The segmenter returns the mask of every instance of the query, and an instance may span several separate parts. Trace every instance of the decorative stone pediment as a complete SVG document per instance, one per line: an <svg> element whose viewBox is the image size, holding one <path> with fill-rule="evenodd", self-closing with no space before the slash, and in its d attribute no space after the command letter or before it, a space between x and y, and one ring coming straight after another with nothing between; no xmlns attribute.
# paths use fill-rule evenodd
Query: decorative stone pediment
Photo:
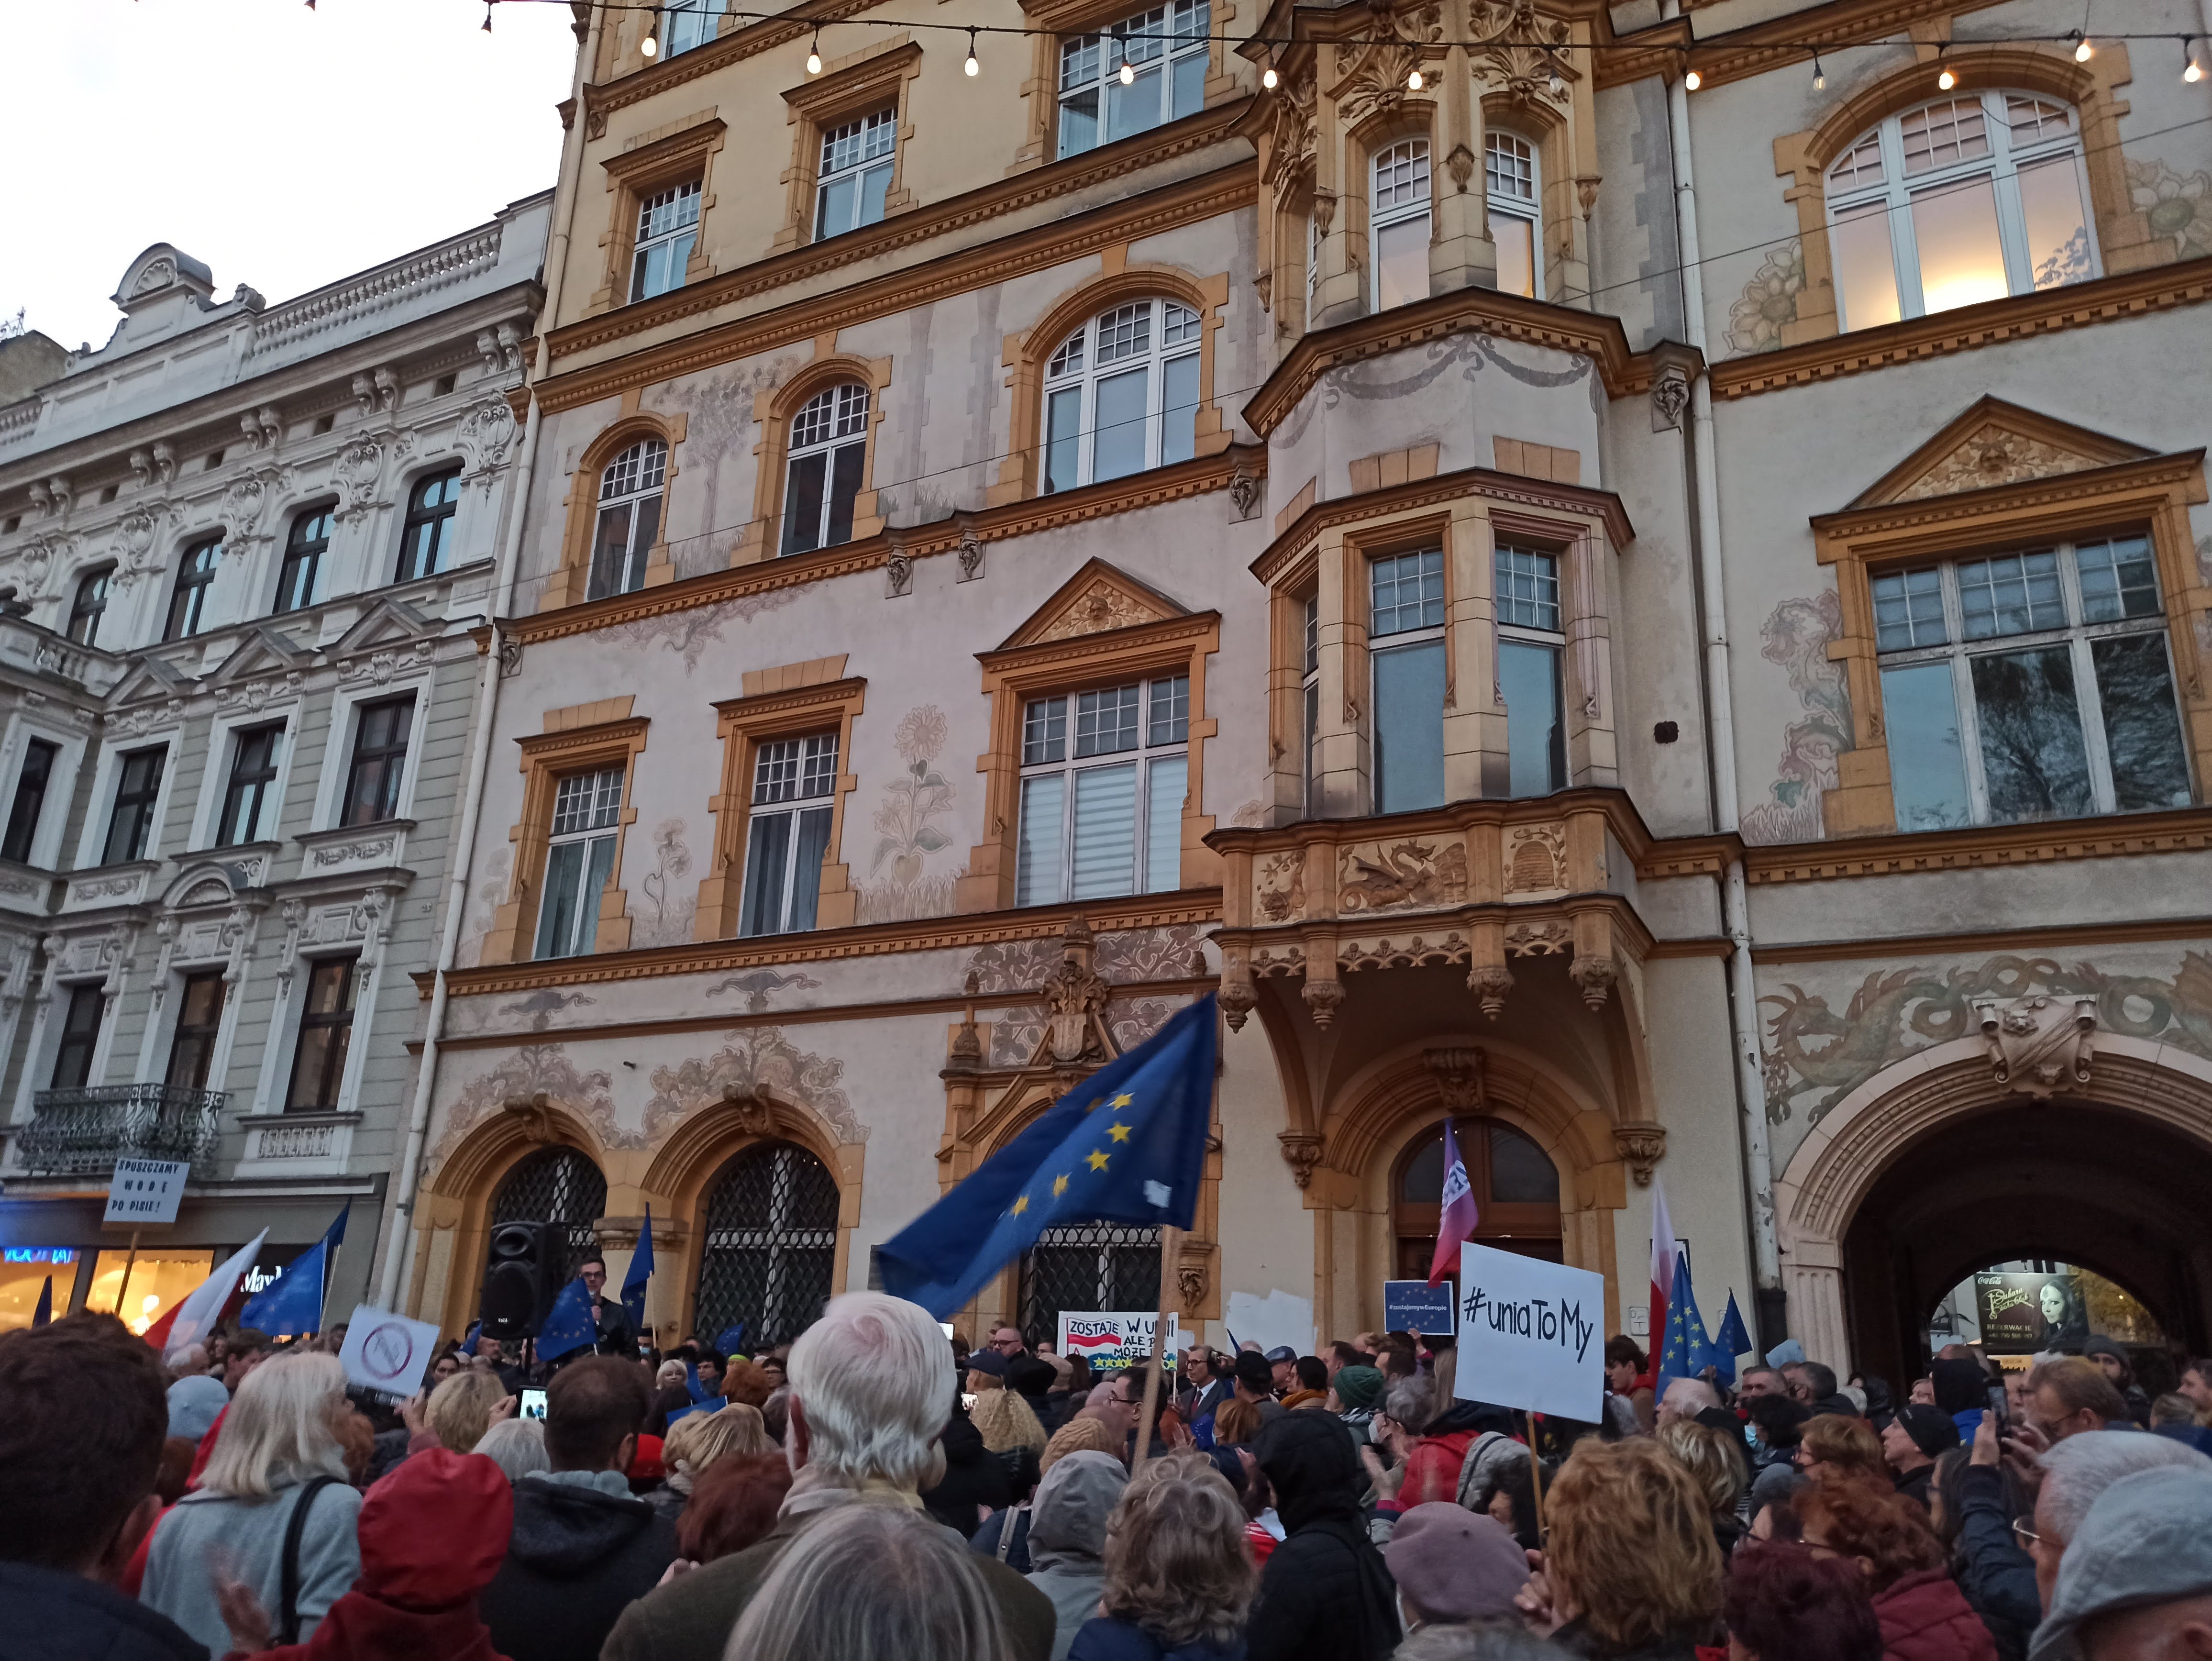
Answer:
<svg viewBox="0 0 2212 1661"><path fill-rule="evenodd" d="M330 656L339 659L379 648L407 645L437 636L439 624L404 602L386 598L377 600L327 649Z"/></svg>
<svg viewBox="0 0 2212 1661"><path fill-rule="evenodd" d="M1188 615L1188 609L1103 561L1094 558L1082 568L1002 644L1000 650L1114 631Z"/></svg>
<svg viewBox="0 0 2212 1661"><path fill-rule="evenodd" d="M260 626L249 630L228 658L216 670L210 679L217 685L232 684L258 675L294 672L305 667L313 654L272 627Z"/></svg>
<svg viewBox="0 0 2212 1661"><path fill-rule="evenodd" d="M1855 508L1885 506L2031 482L2148 458L2154 451L1986 396L1975 403L1850 505Z"/></svg>

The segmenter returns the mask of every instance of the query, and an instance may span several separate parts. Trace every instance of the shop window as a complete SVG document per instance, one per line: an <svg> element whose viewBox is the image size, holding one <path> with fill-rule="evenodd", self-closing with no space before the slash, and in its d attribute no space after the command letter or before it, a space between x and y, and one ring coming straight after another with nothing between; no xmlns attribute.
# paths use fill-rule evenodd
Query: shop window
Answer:
<svg viewBox="0 0 2212 1661"><path fill-rule="evenodd" d="M1062 159L1197 113L1202 108L1209 57L1210 13L1207 0L1176 0L1115 22L1102 33L1068 37L1060 43L1057 155Z"/></svg>
<svg viewBox="0 0 2212 1661"><path fill-rule="evenodd" d="M1188 783L1189 680L1185 675L1027 700L1023 713L1021 801L1015 904L1027 905L1173 890L1180 885L1182 816Z"/></svg>
<svg viewBox="0 0 2212 1661"><path fill-rule="evenodd" d="M126 1248L100 1250L85 1307L89 1312L118 1314L133 1333L143 1336L170 1308L203 1285L215 1268L214 1251L172 1249L137 1252L134 1262Z"/></svg>
<svg viewBox="0 0 2212 1661"><path fill-rule="evenodd" d="M1443 551L1429 549L1370 561L1370 616L1369 633L1371 683L1373 797L1376 813L1389 813L1439 806L1444 800L1443 720L1446 681L1445 602Z"/></svg>
<svg viewBox="0 0 2212 1661"><path fill-rule="evenodd" d="M0 1332L31 1327L44 1298L52 1318L67 1314L78 1271L78 1253L66 1247L9 1246L0 1252Z"/></svg>
<svg viewBox="0 0 2212 1661"><path fill-rule="evenodd" d="M1200 401L1201 325L1198 313L1174 300L1146 299L1117 307L1094 318L1061 343L1048 362L1044 385L1045 490L1048 492L1118 478L1188 459L1195 454L1195 423Z"/></svg>
<svg viewBox="0 0 2212 1661"><path fill-rule="evenodd" d="M1372 156L1370 217L1374 307L1379 311L1428 297L1429 290L1428 252L1431 238L1431 145L1426 137L1416 137L1389 144Z"/></svg>

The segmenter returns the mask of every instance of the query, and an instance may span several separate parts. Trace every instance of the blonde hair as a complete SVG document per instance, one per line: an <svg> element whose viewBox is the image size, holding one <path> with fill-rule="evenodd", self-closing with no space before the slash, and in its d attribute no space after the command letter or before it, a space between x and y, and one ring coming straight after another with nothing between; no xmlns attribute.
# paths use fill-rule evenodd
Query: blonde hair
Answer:
<svg viewBox="0 0 2212 1661"><path fill-rule="evenodd" d="M1233 1488L1203 1455L1181 1451L1149 1462L1124 1491L1109 1518L1104 1549L1103 1613L1133 1623L1162 1648L1173 1649L1200 1641L1227 1645L1240 1634L1258 1581L1245 1538L1246 1513Z"/></svg>
<svg viewBox="0 0 2212 1661"><path fill-rule="evenodd" d="M1224 1446L1248 1445L1257 1436L1262 1422L1256 1405L1234 1397L1218 1405L1214 1415L1214 1439L1217 1445Z"/></svg>
<svg viewBox="0 0 2212 1661"><path fill-rule="evenodd" d="M1863 1421L1835 1414L1820 1414L1802 1426L1799 1444L1808 1462L1832 1465L1842 1471L1886 1484L1892 1480L1879 1438Z"/></svg>
<svg viewBox="0 0 2212 1661"><path fill-rule="evenodd" d="M745 1403L732 1403L711 1414L690 1413L671 1426L663 1447L663 1463L669 1471L695 1480L719 1459L732 1455L755 1455L775 1451L758 1409Z"/></svg>
<svg viewBox="0 0 2212 1661"><path fill-rule="evenodd" d="M1589 1436L1577 1443L1545 1499L1549 1532L1545 1561L1558 1595L1584 1618L1591 1632L1607 1647L1631 1650L1668 1636L1691 1635L1702 1642L1718 1621L1722 1606L1723 1569L1706 1493L1686 1468L1651 1439L1636 1438L1609 1445Z"/></svg>
<svg viewBox="0 0 2212 1661"><path fill-rule="evenodd" d="M997 1454L1025 1446L1042 1452L1048 1439L1030 1406L1018 1393L1003 1387L1003 1381L993 1381L1000 1386L986 1392L979 1391L969 1417L988 1450Z"/></svg>
<svg viewBox="0 0 2212 1661"><path fill-rule="evenodd" d="M458 1454L471 1451L488 1430L495 1410L507 1394L497 1374L469 1368L444 1380L433 1390L424 1411L425 1424L444 1447Z"/></svg>
<svg viewBox="0 0 2212 1661"><path fill-rule="evenodd" d="M1656 1439L1691 1475L1705 1494L1714 1515L1733 1517L1737 1500L1748 1478L1747 1462L1739 1445L1713 1427L1691 1421L1675 1421L1657 1428Z"/></svg>
<svg viewBox="0 0 2212 1661"><path fill-rule="evenodd" d="M1079 1416L1068 1421L1050 1437L1041 1457L1041 1474L1048 1472L1060 1459L1076 1451L1097 1451L1119 1458L1121 1451L1114 1445L1112 1435L1099 1420Z"/></svg>
<svg viewBox="0 0 2212 1661"><path fill-rule="evenodd" d="M656 1389L665 1388L673 1384L684 1384L687 1379L686 1370L683 1362L675 1359L662 1361L655 1374L654 1381Z"/></svg>
<svg viewBox="0 0 2212 1661"><path fill-rule="evenodd" d="M325 1354L295 1352L271 1359L255 1368L241 1383L228 1410L200 1486L210 1491L252 1501L266 1499L288 1482L321 1474L345 1480L347 1472L334 1421L344 1400L345 1373L338 1359Z"/></svg>

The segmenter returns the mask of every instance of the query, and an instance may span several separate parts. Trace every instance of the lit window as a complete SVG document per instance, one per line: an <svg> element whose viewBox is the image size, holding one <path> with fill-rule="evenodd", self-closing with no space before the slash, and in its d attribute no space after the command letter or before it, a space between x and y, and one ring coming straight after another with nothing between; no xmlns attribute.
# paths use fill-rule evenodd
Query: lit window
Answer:
<svg viewBox="0 0 2212 1661"><path fill-rule="evenodd" d="M221 538L211 538L193 545L185 551L179 564L166 623L164 641L175 641L198 635L206 619L206 599L222 557L222 543Z"/></svg>
<svg viewBox="0 0 2212 1661"><path fill-rule="evenodd" d="M1534 145L1513 133L1492 130L1486 133L1486 179L1490 229L1497 249L1497 285L1499 291L1537 298L1541 290L1538 159Z"/></svg>
<svg viewBox="0 0 2212 1661"><path fill-rule="evenodd" d="M1188 789L1188 679L1175 677L1028 701L1024 707L1016 904L1025 905L1174 890L1181 885L1182 814Z"/></svg>
<svg viewBox="0 0 2212 1661"><path fill-rule="evenodd" d="M1445 686L1444 587L1442 551L1431 549L1370 561L1370 649L1374 811L1387 813L1439 806L1444 800L1442 721Z"/></svg>
<svg viewBox="0 0 2212 1661"><path fill-rule="evenodd" d="M1374 274L1374 305L1378 311L1427 297L1429 291L1428 248L1431 238L1431 154L1428 138L1415 137L1392 143L1376 154L1371 161L1370 232Z"/></svg>
<svg viewBox="0 0 2212 1661"><path fill-rule="evenodd" d="M793 420L787 474L782 552L787 555L845 543L851 538L855 502L862 481L870 399L869 389L854 382L828 388L812 397Z"/></svg>
<svg viewBox="0 0 2212 1661"><path fill-rule="evenodd" d="M617 842L625 770L618 765L562 777L557 782L534 957L541 959L574 955L590 951L595 939L600 897L611 872Z"/></svg>
<svg viewBox="0 0 2212 1661"><path fill-rule="evenodd" d="M1498 684L1507 709L1510 794L1515 797L1541 795L1565 788L1566 780L1562 663L1565 646L1557 557L1500 544L1495 551L1498 634Z"/></svg>
<svg viewBox="0 0 2212 1661"><path fill-rule="evenodd" d="M283 730L281 724L234 731L230 767L214 843L216 847L228 847L258 841L264 830L274 830L273 785L278 772L279 746Z"/></svg>
<svg viewBox="0 0 2212 1661"><path fill-rule="evenodd" d="M821 873L830 837L837 761L837 736L832 733L762 742L757 750L749 824L746 867L739 934L748 936L808 930L815 927Z"/></svg>
<svg viewBox="0 0 2212 1661"><path fill-rule="evenodd" d="M1209 56L1210 14L1207 0L1176 0L1173 5L1158 7L1123 20L1102 33L1066 38L1060 46L1058 156L1064 158L1194 113L1202 107ZM1125 85L1121 72L1127 64L1132 77Z"/></svg>
<svg viewBox="0 0 2212 1661"><path fill-rule="evenodd" d="M1121 477L1190 458L1195 452L1195 421L1199 404L1201 325L1198 313L1175 301L1161 299L1130 302L1097 316L1065 339L1048 361L1045 380L1045 492Z"/></svg>
<svg viewBox="0 0 2212 1661"><path fill-rule="evenodd" d="M461 493L461 467L457 465L420 479L410 492L403 525L402 544L395 581L404 582L430 576L446 569L450 563L452 529Z"/></svg>
<svg viewBox="0 0 2212 1661"><path fill-rule="evenodd" d="M635 302L682 287L695 242L701 209L701 182L693 180L662 190L641 202L634 245L629 301Z"/></svg>
<svg viewBox="0 0 2212 1661"><path fill-rule="evenodd" d="M314 600L320 558L326 552L331 532L333 508L326 505L296 514L291 524L282 563L274 610L280 614L302 609Z"/></svg>
<svg viewBox="0 0 2212 1661"><path fill-rule="evenodd" d="M2025 94L1991 91L1948 97L1888 119L1851 146L1829 169L1826 180L1832 257L1843 328L1852 330L2086 280L2099 274L2098 258L2084 207L2087 196L2081 137L2072 109Z"/></svg>
<svg viewBox="0 0 2212 1661"><path fill-rule="evenodd" d="M665 7L665 25L662 33L661 55L664 59L682 54L714 39L723 0L673 0Z"/></svg>
<svg viewBox="0 0 2212 1661"><path fill-rule="evenodd" d="M1875 576L1871 586L1897 827L1903 831L2188 806L2193 795L2167 651L2166 623L2148 539L2127 536L1956 561Z"/></svg>
<svg viewBox="0 0 2212 1661"><path fill-rule="evenodd" d="M586 590L588 600L642 588L650 551L659 536L667 454L667 446L656 437L634 442L603 470Z"/></svg>
<svg viewBox="0 0 2212 1661"><path fill-rule="evenodd" d="M896 110L886 108L828 131L822 136L814 236L817 240L881 221L893 171L892 156L896 129Z"/></svg>

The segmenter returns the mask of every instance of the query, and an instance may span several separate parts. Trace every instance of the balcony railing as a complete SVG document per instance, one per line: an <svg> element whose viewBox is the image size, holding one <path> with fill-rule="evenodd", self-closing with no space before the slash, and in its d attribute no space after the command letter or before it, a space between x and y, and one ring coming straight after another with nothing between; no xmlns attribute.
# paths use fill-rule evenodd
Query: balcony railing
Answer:
<svg viewBox="0 0 2212 1661"><path fill-rule="evenodd" d="M15 1134L15 1164L30 1175L106 1175L120 1158L190 1162L196 1176L203 1176L214 1152L228 1092L185 1088L164 1084L140 1083L41 1091L34 1095L35 1118Z"/></svg>

